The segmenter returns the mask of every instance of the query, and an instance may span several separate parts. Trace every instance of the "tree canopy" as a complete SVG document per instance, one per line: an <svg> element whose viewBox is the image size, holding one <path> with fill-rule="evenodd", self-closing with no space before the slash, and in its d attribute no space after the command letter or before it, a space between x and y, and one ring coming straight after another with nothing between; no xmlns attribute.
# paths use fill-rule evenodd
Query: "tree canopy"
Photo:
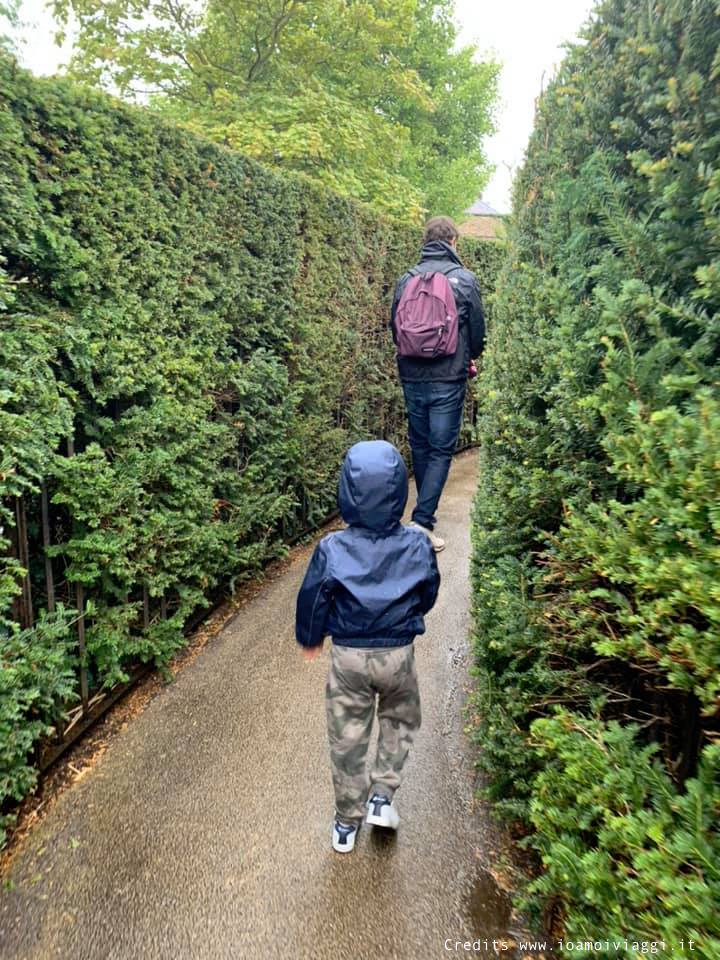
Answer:
<svg viewBox="0 0 720 960"><path fill-rule="evenodd" d="M14 40L12 36L8 31L18 26L18 0L5 0L5 2L0 2L0 51L12 51L15 46Z"/></svg>
<svg viewBox="0 0 720 960"><path fill-rule="evenodd" d="M458 214L478 195L491 172L481 145L492 128L498 66L493 62L478 62L474 46L457 49L457 28L453 20L454 0L210 0L198 4L196 0L53 0L51 6L59 25L60 40L72 15L79 31L69 71L75 77L144 103L215 140L238 149L262 161L309 175L339 191L398 215L417 218L424 212Z"/></svg>

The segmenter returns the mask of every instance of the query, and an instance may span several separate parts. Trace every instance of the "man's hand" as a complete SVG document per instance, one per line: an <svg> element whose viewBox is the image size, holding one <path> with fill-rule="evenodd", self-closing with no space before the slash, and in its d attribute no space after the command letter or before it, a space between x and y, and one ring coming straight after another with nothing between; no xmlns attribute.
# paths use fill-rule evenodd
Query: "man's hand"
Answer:
<svg viewBox="0 0 720 960"><path fill-rule="evenodd" d="M301 654L304 660L308 662L315 660L321 655L323 648L323 642L318 645L313 647L301 647Z"/></svg>

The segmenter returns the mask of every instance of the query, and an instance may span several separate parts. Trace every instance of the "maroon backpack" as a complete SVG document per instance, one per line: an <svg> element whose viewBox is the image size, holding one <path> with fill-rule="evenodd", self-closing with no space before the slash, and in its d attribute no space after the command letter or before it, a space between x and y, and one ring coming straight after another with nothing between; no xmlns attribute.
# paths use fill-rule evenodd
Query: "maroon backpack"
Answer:
<svg viewBox="0 0 720 960"><path fill-rule="evenodd" d="M415 273L406 285L397 307L395 321L397 353L401 357L432 359L454 355L458 345L458 312L452 287L445 274L439 272Z"/></svg>

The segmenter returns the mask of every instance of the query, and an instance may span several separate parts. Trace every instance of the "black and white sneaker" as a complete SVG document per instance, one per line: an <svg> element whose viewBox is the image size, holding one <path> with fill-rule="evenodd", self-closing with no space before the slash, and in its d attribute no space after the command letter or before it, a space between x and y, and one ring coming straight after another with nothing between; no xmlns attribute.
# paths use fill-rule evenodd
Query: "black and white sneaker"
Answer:
<svg viewBox="0 0 720 960"><path fill-rule="evenodd" d="M400 820L397 810L388 797L382 794L376 793L367 801L368 812L366 816L366 823L395 830L398 827Z"/></svg>
<svg viewBox="0 0 720 960"><path fill-rule="evenodd" d="M359 822L351 823L344 822L336 819L333 824L332 843L333 849L339 853L350 853L354 848L355 842L360 824Z"/></svg>

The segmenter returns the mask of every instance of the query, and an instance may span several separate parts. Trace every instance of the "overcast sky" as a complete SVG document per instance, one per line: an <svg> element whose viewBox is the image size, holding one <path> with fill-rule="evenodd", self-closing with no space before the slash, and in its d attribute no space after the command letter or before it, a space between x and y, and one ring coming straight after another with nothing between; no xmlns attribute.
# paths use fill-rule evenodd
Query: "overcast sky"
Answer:
<svg viewBox="0 0 720 960"><path fill-rule="evenodd" d="M456 18L461 27L460 39L464 43L476 43L481 51L491 53L502 65L497 122L498 132L486 143L489 160L497 167L483 197L501 212L509 212L512 171L522 162L525 149L533 124L535 98L563 58L563 44L573 41L595 5L594 0L456 0Z"/></svg>
<svg viewBox="0 0 720 960"><path fill-rule="evenodd" d="M497 134L487 142L488 157L496 166L495 173L483 197L501 212L509 212L511 173L521 162L533 121L534 103L544 77L546 82L563 56L562 44L573 40L594 5L594 0L456 0L456 18L461 27L461 42L477 43L481 51L494 55L502 65ZM36 73L53 73L68 57L68 49L60 50L52 43L53 20L45 10L45 0L24 0L21 5L21 17L27 25L23 32L26 42L20 51L21 60Z"/></svg>

